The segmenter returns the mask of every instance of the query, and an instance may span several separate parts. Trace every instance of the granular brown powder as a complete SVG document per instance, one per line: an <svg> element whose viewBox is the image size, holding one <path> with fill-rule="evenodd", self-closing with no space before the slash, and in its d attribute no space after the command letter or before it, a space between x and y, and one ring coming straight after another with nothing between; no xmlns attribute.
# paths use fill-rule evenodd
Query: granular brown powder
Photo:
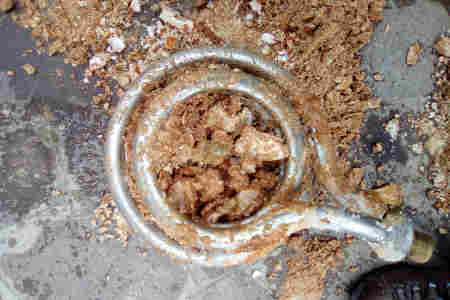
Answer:
<svg viewBox="0 0 450 300"><path fill-rule="evenodd" d="M146 22L145 15L150 13L146 3L142 5L142 13L136 12L130 5L130 0L81 1L47 0L19 0L18 5L21 9L14 17L18 23L30 28L38 46L47 46L48 55L64 54L67 63L78 64L89 63L84 83L96 76L97 85L104 88L105 92L93 98L96 104L108 103L114 94L120 96L127 85L138 77L148 64L179 50L193 47L230 45L248 49L274 61L294 74L300 87L317 99L317 109L323 112L327 123L327 132L320 132L316 134L326 134L339 149L345 150L352 139L357 138L365 110L378 108L380 100L372 98L371 91L363 82L366 75L360 71L360 59L357 51L371 39L373 23L381 20L385 0L334 0L274 0L256 1L262 6L260 10L250 5L250 1L230 0L210 1L193 10L191 17L193 27L178 28L165 21ZM294 238L289 244L304 254L290 261L283 299L287 299L290 295L321 296L326 272L334 265L342 253L336 241L305 240L301 238ZM145 107L145 101L151 101L151 94L157 94L159 90L155 89L148 93L148 97L137 109L124 137L125 145L129 152L133 142L136 120ZM135 187L134 179L129 176L129 188L136 205L146 220L151 221L151 216ZM178 176L187 177L198 174L191 168L180 168ZM305 116L304 103L294 100L299 117ZM202 172L212 178L217 175L218 170L205 168ZM162 174L160 183L162 188L170 188L171 182L164 183L166 175ZM242 181L239 177L234 184L235 190L239 190ZM121 88L116 89L110 86L109 80L115 81ZM336 154L342 166L345 166L344 157ZM104 105L109 112L114 105ZM315 182L308 172L308 182ZM124 50L117 39L125 44ZM117 41L113 48L110 41ZM217 132L217 138L224 137ZM361 181L354 179L355 185Z"/></svg>
<svg viewBox="0 0 450 300"><path fill-rule="evenodd" d="M85 80L94 75L99 78L96 86L105 87L105 93L95 96L94 103L103 105L110 112L114 106L108 104L113 94L122 95L124 90L110 88L110 80L116 81L121 87L125 87L143 71L146 65L181 49L206 46L221 46L226 44L249 49L279 64L294 74L300 90L315 97L314 110L321 111L327 124L325 133L319 128L318 136L327 135L331 152L336 152L334 160L339 161L339 168L333 168L334 173L323 176L344 177L349 171L342 154L351 140L357 138L365 110L377 108L379 101L372 99L370 90L363 82L365 74L360 71L360 60L356 52L370 40L374 22L380 21L385 0L361 1L340 0L331 2L323 0L309 1L265 1L256 6L246 1L235 0L213 1L194 9L189 17L180 15L167 5L160 5L159 9L163 15L160 20L150 23L130 5L129 1L106 1L101 4L88 1L68 2L40 0L38 4L30 0L19 0L19 6L23 8L22 13L15 16L16 21L32 29L39 45L50 43L49 54L61 53L67 56L67 61L76 64L89 62ZM300 118L305 116L305 104L300 98L292 99ZM87 14L87 18L79 18L80 14ZM143 3L142 10L150 10Z"/></svg>
<svg viewBox="0 0 450 300"><path fill-rule="evenodd" d="M113 239L121 241L122 245L127 248L129 237L132 231L125 220L117 211L118 210L111 194L105 194L102 199L100 204L95 211L95 215L92 220L92 225L96 227L96 235L91 235L90 238L98 238L100 241L102 236L105 239Z"/></svg>
<svg viewBox="0 0 450 300"><path fill-rule="evenodd" d="M250 100L243 96L217 93L196 95L185 103L176 105L171 115L158 134L151 138L148 143L152 150L150 159L157 165L153 171L157 174L160 189L166 193L168 201L174 208L196 221L210 223L237 221L254 213L268 201L278 182L281 164L288 156L288 150L281 137L276 136L277 128L273 127L273 122L264 122L256 111L252 111L244 104Z"/></svg>
<svg viewBox="0 0 450 300"><path fill-rule="evenodd" d="M414 123L419 135L424 139L424 148L431 157L431 163L428 169L427 176L431 187L427 192L428 199L433 202L433 206L442 213L448 215L450 212L450 190L449 186L450 170L450 146L449 142L450 122L450 107L449 103L450 97L450 56L450 47L448 43L449 37L441 36L436 42L435 47L438 57L433 76L436 88L432 95L431 100L427 104L425 108L425 113L415 118Z"/></svg>
<svg viewBox="0 0 450 300"><path fill-rule="evenodd" d="M385 0L367 1L277 1L264 1L261 14L250 8L248 1L213 1L208 9L201 11L198 18L220 38L238 47L248 48L276 62L290 71L295 75L300 86L305 91L320 98L320 109L324 111L331 128L333 137L340 147L346 148L349 141L357 137L364 111L368 108L371 97L370 89L363 83L365 76L360 70L360 60L357 53L371 38L373 27L372 23L380 20ZM297 104L299 115L303 114L302 102ZM271 35L273 40L264 39L265 34ZM230 19L230 11L237 13Z"/></svg>
<svg viewBox="0 0 450 300"><path fill-rule="evenodd" d="M288 265L287 278L283 284L280 300L294 299L319 300L322 295L325 283L325 278L328 271L340 263L343 259L344 252L340 241L334 239L318 237L306 237L301 234L291 238L288 243L289 248L295 249L295 255L288 260Z"/></svg>
<svg viewBox="0 0 450 300"><path fill-rule="evenodd" d="M216 46L227 44L250 49L276 62L296 75L301 88L320 98L320 107L325 113L330 124L333 137L339 147L346 148L348 142L357 136L365 110L371 106L371 92L362 81L366 75L360 71L360 60L356 52L371 39L373 23L380 20L385 0L361 1L292 0L288 1L273 0L261 2L261 10L254 11L247 1L233 0L211 1L200 9L194 9L191 16L193 25L179 28L169 23L159 21L155 24L143 21L142 12L135 12L130 6L130 0L111 0L100 3L93 1L76 1L20 0L18 4L22 9L20 13L14 16L17 22L32 29L38 46L48 45L48 55L65 54L68 63L77 64L89 63L85 81L92 75L98 76L97 86L105 88L105 93L96 96L95 103L109 101L114 92L121 94L123 90L111 88L109 80L115 81L122 87L126 86L144 70L146 65L181 49L204 46ZM122 41L125 47L112 47L117 40ZM299 114L303 114L303 107L297 102ZM163 11L171 8L166 5L161 5ZM142 10L150 10L144 3Z"/></svg>

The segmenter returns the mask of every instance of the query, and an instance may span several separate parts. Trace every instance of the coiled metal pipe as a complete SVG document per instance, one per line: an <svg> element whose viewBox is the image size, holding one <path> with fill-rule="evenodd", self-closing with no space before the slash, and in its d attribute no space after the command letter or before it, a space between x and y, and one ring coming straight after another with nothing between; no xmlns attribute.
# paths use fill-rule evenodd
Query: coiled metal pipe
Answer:
<svg viewBox="0 0 450 300"><path fill-rule="evenodd" d="M279 84L283 89L290 90L295 86L294 77L288 72L271 62L266 61L247 51L228 48L204 48L189 50L177 53L167 59L150 66L138 80L127 91L118 104L109 126L106 149L107 174L112 193L120 211L127 220L130 226L155 247L182 261L189 261L208 266L227 266L249 262L262 257L285 241L292 233L305 229L329 233L336 235L347 233L369 242L379 256L388 261L400 261L407 257L414 242L414 231L411 223L406 218L399 218L394 222L386 225L373 218L350 213L344 210L330 207L319 208L313 207L294 201L292 205L284 206L275 201L263 208L255 215L241 222L210 226L195 224L169 206L157 188L155 176L149 172L151 154L145 144L148 137L157 133L160 124L170 113L174 105L182 102L199 93L226 90L245 94L254 100L253 104L262 106L278 122L289 147L290 155L286 170L276 198L284 198L294 195L298 196L295 192L301 183L304 163L304 145L302 127L289 101L283 98L279 92L268 87L259 77L271 80ZM122 150L121 140L132 112L139 100L145 85L156 83L170 73L190 64L203 61L213 61L233 65L246 72L223 72L193 73L191 80L172 83L155 99L141 121L136 138L133 161L138 187L150 209L154 220L153 224L146 223L134 205L123 172Z"/></svg>

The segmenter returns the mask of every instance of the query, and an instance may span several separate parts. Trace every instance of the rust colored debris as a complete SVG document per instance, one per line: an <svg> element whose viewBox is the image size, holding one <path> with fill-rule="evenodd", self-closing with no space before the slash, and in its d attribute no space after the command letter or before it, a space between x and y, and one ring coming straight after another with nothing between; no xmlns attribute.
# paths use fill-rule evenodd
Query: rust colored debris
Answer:
<svg viewBox="0 0 450 300"><path fill-rule="evenodd" d="M279 180L280 167L289 154L283 139L275 135L276 129L269 126L245 106L245 102L250 100L238 95L211 94L195 96L186 103L178 105L159 134L151 139L148 143L152 150L150 159L159 165L154 171L158 174L159 187L166 193L170 204L181 212L194 220L209 223L236 221L251 215L264 205L269 199Z"/></svg>
<svg viewBox="0 0 450 300"><path fill-rule="evenodd" d="M288 247L295 249L296 254L288 262L287 278L283 284L280 300L296 299L298 297L302 297L299 299L320 300L323 293L325 282L325 278L329 270L333 268L343 261L344 254L341 242L335 239L323 238L318 237L310 238L301 235L292 238L288 243Z"/></svg>
<svg viewBox="0 0 450 300"><path fill-rule="evenodd" d="M409 47L406 59L406 63L411 66L413 66L417 64L419 60L420 55L423 49L419 42L415 42L414 44Z"/></svg>

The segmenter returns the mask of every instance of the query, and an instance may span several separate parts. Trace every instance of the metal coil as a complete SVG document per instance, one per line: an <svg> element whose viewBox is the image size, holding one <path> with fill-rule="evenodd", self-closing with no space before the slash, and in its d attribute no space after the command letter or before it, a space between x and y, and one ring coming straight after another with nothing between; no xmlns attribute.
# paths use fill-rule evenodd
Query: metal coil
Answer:
<svg viewBox="0 0 450 300"><path fill-rule="evenodd" d="M330 207L320 208L307 206L295 201L288 207L282 206L275 201L263 208L255 215L240 222L228 224L206 226L194 223L170 207L156 186L155 175L148 171L151 164L145 151L145 142L150 135L157 134L160 122L166 118L175 104L180 103L199 93L225 90L244 94L255 101L248 104L260 105L278 122L289 147L290 155L284 176L276 197L284 198L294 194L301 183L305 157L302 127L288 99L284 99L279 92L268 87L259 77L271 80L288 90L295 86L294 77L288 72L271 62L266 61L247 51L228 48L205 48L189 50L177 53L167 59L150 66L125 94L120 101L110 122L107 139L106 151L107 175L113 196L120 210L132 228L155 247L164 251L178 260L197 263L208 266L227 266L251 262L262 257L281 244L293 233L303 229L330 233L336 235L347 233L369 242L379 256L388 261L400 261L407 257L414 240L414 231L411 223L405 218L388 226L373 218L350 213L344 210ZM219 72L213 71L207 74L197 73L192 74L191 80L171 83L153 102L140 121L134 148L133 162L138 187L151 211L155 223L151 224L146 223L134 205L123 172L122 150L121 140L130 117L143 92L144 85L155 83L169 74L187 65L203 61L211 61L233 65L246 72ZM189 232L189 240L185 236L184 232Z"/></svg>

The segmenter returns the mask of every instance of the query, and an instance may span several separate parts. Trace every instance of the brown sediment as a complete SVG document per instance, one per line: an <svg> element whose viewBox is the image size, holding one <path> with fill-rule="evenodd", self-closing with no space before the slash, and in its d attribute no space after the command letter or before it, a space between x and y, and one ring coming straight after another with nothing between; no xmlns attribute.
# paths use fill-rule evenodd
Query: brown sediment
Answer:
<svg viewBox="0 0 450 300"><path fill-rule="evenodd" d="M251 104L254 100L238 94L216 93L197 95L183 103L175 105L168 119L158 125L158 131L147 140L143 151L151 163L151 170L156 176L161 190L167 194L167 200L174 208L198 222L214 223L236 221L251 215L268 202L280 179L281 166L289 156L287 148L276 122L262 115ZM186 72L178 72L176 76L177 82L190 82L192 75L190 67ZM149 113L153 113L163 105L152 97L147 108ZM228 67L215 64L214 69L226 71ZM147 101L147 95L143 95L143 101ZM209 73L207 70L195 74ZM175 91L179 89L170 86Z"/></svg>
<svg viewBox="0 0 450 300"><path fill-rule="evenodd" d="M236 36L229 26L230 19L224 15L226 7L232 5L234 1L212 2L212 6L199 12L197 18L202 25L197 33L194 25L194 31L175 47L207 46L216 44L220 39L233 41L235 46L245 46L269 59L273 59L293 73L296 78L295 95L289 95L288 89L282 91L295 105L298 116L306 127L306 137L315 139L327 149L327 165L319 164L315 151L308 151L309 159L306 160L304 184L301 189L316 189L312 194L312 202L319 203L326 194L320 184L326 185L329 190L340 193L355 192L360 181L356 170L350 185L346 180L348 174L352 172L344 158L337 149L346 150L348 141L357 138L364 111L378 106L373 104L380 100L371 98L370 91L363 83L365 76L359 69L359 60L355 52L369 40L372 29L371 20L378 19L380 11L377 7L382 1L372 4L369 15L362 7L341 10L340 18L351 12L360 18L346 25L331 22L338 19L336 11L332 12L330 7L323 6L321 10L302 2L294 9L310 16L300 19L294 16L288 27L281 31L277 27L276 20L269 20L267 16L262 16L262 25L245 21L236 23L243 35ZM192 201L183 206L182 211L191 215L195 211L201 211L197 218L208 217L214 222L219 221L220 217L211 213L224 206L224 198L219 197L213 201L207 199L214 195L200 195L205 184L203 175L210 171L215 176L205 176L210 180L221 181L219 174L223 177L225 166L229 166L230 160L216 161L210 160L212 167L195 165L184 165L175 159L176 155L161 157L161 161L177 167L173 173L162 170L158 172L160 187L168 192L176 188L175 181L184 183L177 187L189 187L192 199L200 201L200 206ZM188 135L170 132L185 144L192 145L208 138L208 134L220 142L231 143L229 129L223 128L208 132L195 126L201 115L193 107L202 108L205 112L212 109L212 104L205 99L196 107L192 101L174 111L173 128L186 128L191 131ZM253 161L245 161L245 163L226 171L227 182L217 184L217 194L222 196L231 190L236 194L251 184L247 172L253 172ZM132 178L128 184L137 206L148 222L152 220L151 215L138 193ZM263 32L272 32L278 42L272 45L270 54L262 54L259 43L260 37ZM141 113L159 91L160 86L145 95L142 104L135 111ZM238 102L229 101L222 107L230 117L239 112L240 106L233 104ZM135 114L127 130L127 146L133 145L133 124L139 117ZM280 10L283 6L278 7L268 2L263 7L267 13ZM189 245L193 240L184 236L188 235L189 230L179 236L180 243ZM276 56L286 50L289 58L286 62ZM269 244L272 237L264 241L255 241L255 245ZM341 38L341 30L353 37L347 40ZM251 13L246 5L238 15L246 12ZM303 32L298 29L302 26L313 29ZM324 61L322 57L331 57L333 63ZM261 179L257 178L260 184L265 183L266 174ZM337 7L346 7L343 0ZM179 140L168 136L167 141ZM229 216L223 220L229 221L234 219ZM202 66L198 63L191 70ZM172 151L163 152L165 156ZM222 67L216 64L213 68ZM310 66L320 66L317 69ZM321 27L325 29L315 30Z"/></svg>
<svg viewBox="0 0 450 300"><path fill-rule="evenodd" d="M283 281L283 286L279 300L291 299L297 296L303 299L314 300L319 300L322 296L325 284L325 278L329 270L333 269L337 265L343 261L344 255L342 242L334 239L319 237L310 237L302 231L300 234L291 238L288 242L288 247L295 249L295 255L288 260L287 280Z"/></svg>
<svg viewBox="0 0 450 300"><path fill-rule="evenodd" d="M365 110L375 107L370 90L363 82L366 75L360 71L360 61L356 52L371 39L373 22L381 20L384 0L358 2L357 6L343 0L330 3L326 1L264 1L261 12L254 11L248 4L236 0L212 1L192 14L193 26L178 28L169 23L148 24L147 33L143 33L138 24L133 22L139 15L129 9L130 1L112 1L98 7L89 1L70 2L57 0L57 2L20 0L19 5L24 11L13 16L18 23L33 29L33 34L42 50L48 44L49 54L60 53L66 55L68 63L79 64L90 62L86 75L86 80L95 75L99 78L96 86L105 87L105 93L96 96L94 101L109 111L114 107L107 104L116 90L110 86L109 80L118 82L122 87L137 78L148 64L182 49L206 46L219 46L225 42L239 48L246 48L274 61L295 75L296 90L315 98L313 108L306 106L305 97L291 97L301 119L311 112L320 111L325 125L305 122L307 126L319 125L311 135L317 138L328 150L328 161L335 165L324 168L317 167L319 182L326 183L329 175L336 179L331 188L345 192L356 189L345 184L345 176L350 170L342 154L351 140L357 138ZM122 39L126 47L120 52L111 51L109 41L111 37ZM183 22L190 24L188 19L178 15ZM166 5L162 5L161 10L171 9ZM123 90L117 89L116 94L122 94ZM86 14L87 18L78 18Z"/></svg>
<svg viewBox="0 0 450 300"><path fill-rule="evenodd" d="M409 47L408 52L406 58L406 63L411 66L416 65L418 62L423 49L420 43L419 42L415 42L414 44Z"/></svg>
<svg viewBox="0 0 450 300"><path fill-rule="evenodd" d="M118 210L111 194L105 194L102 199L100 204L95 211L95 215L91 221L92 225L96 227L96 235L91 235L90 238L95 238L98 236L102 236L106 239L113 239L121 241L122 245L127 248L129 238L133 231L128 225L124 218L116 211Z"/></svg>
<svg viewBox="0 0 450 300"><path fill-rule="evenodd" d="M273 124L264 122L257 114L251 113L245 103L250 100L241 95L215 94L203 94L195 96L184 103L176 105L164 127L148 141L148 145L152 150L150 159L158 164L153 170L157 175L160 189L166 193L169 203L176 209L196 221L211 223L236 221L251 215L268 202L279 180L281 164L288 156L287 147L281 138L275 135L276 129ZM273 146L278 149L267 149L266 145ZM255 151L249 151L249 147Z"/></svg>
<svg viewBox="0 0 450 300"><path fill-rule="evenodd" d="M296 76L299 87L320 98L320 109L324 112L332 130L331 134L337 146L346 148L349 141L357 137L364 110L370 105L371 93L362 81L366 75L361 72L357 51L369 41L372 33L372 23L380 20L385 0L361 2L356 6L343 0L330 3L326 1L264 1L261 14L252 10L248 4L233 0L213 1L192 15L195 21L192 30L187 28L179 29L168 24L146 25L151 27L150 33L143 33L140 26L132 21L140 16L129 9L130 1L111 1L102 6L89 1L78 1L74 2L41 0L36 3L29 0L20 0L18 4L24 11L13 16L17 22L32 29L40 50L44 51L47 44L50 56L56 53L64 54L68 63L83 64L92 60L85 77L98 76L97 86L105 88L105 92L95 98L95 103L109 102L115 90L109 80L115 81L124 86L135 79L149 63L181 49L206 46L219 46L224 41L236 47L247 48L277 62ZM108 53L108 40L112 35L124 41L126 48L120 53ZM273 43L268 44L261 38L263 33L273 35ZM262 51L269 46L270 52Z"/></svg>
<svg viewBox="0 0 450 300"><path fill-rule="evenodd" d="M101 105L110 113L115 105L108 105L113 95L123 95L123 90L141 74L147 65L180 50L198 47L230 45L251 50L289 70L295 77L295 95L289 95L290 90L287 86L282 92L295 105L297 116L305 127L308 149L302 188L311 191L311 201L318 205L328 194L324 186L332 192L345 193L358 192L361 181L361 169L352 171L343 154L352 140L357 139L365 110L379 108L380 100L373 98L370 90L363 81L366 75L360 69L359 50L371 39L374 23L381 20L385 1L267 0L261 2L262 11L254 11L247 2L232 0L209 1L207 5L199 1L201 8L193 14L193 28L178 28L166 23L146 24L150 28L143 28L134 21L141 17L130 8L130 1L104 1L102 5L94 1L33 0L18 0L20 9L14 16L16 22L30 28L40 50L48 49L48 55L63 54L66 62L75 65L89 63L84 80L95 80L105 91L93 99L94 103ZM262 193L260 205L266 202L278 174L279 163L270 163L267 171L263 163L231 156L223 161L201 156L197 165L183 161L181 153L170 156L162 156L160 161L173 163L172 173L163 169L158 172L160 188L168 192L180 187L189 187L189 193L200 202L200 206L193 200L183 206L183 212L199 218L211 218L215 221L233 221L233 215L215 216L210 215L225 204L224 199L230 199L252 186ZM339 256L340 251L333 241L308 241L298 239L290 245L306 253L312 259L302 264L291 261L284 294L295 293L300 295L321 294L325 272L336 262L328 257ZM211 132L196 125L196 120L204 120L198 110L211 111L217 95L191 101L174 112L173 128L191 130L179 133L169 132L168 141L180 137L184 144L194 146L211 138L220 144L233 145L232 153L237 140L231 128L216 129ZM131 154L138 119L163 87L155 86L148 89L133 114L123 139L126 151ZM128 187L136 207L146 221L152 222L152 216L136 187L131 168L128 168ZM222 106L231 119L242 111L242 107L223 95ZM328 165L321 165L310 139L315 139L326 148ZM113 36L122 39L126 47L122 52L109 53L108 39ZM187 245L192 244L193 233L190 228L180 226L178 241ZM262 240L253 240L251 248L278 243L282 232ZM250 125L256 130L268 133L274 128L273 124L260 122ZM435 161L448 166L448 146ZM440 193L435 206L448 207ZM200 67L208 69L204 64L197 64L182 73ZM213 163L205 166L199 164L204 159ZM215 183L215 189L208 190L203 187ZM114 88L110 81L117 83L121 88ZM262 38L262 34L269 34L270 38ZM248 192L247 196L254 196L256 192ZM240 163L232 166L237 158Z"/></svg>
<svg viewBox="0 0 450 300"><path fill-rule="evenodd" d="M450 64L449 37L443 35L437 39L435 46L438 56L434 74L431 76L434 80L436 89L432 93L431 99L427 104L425 108L425 112L414 119L413 124L417 128L418 134L424 140L423 147L427 154L431 156L431 161L430 165L427 169L427 176L431 187L427 192L427 197L438 211L448 216L450 212L450 190L448 181L450 177L450 145L449 141L450 123L450 107L449 103L450 95Z"/></svg>

